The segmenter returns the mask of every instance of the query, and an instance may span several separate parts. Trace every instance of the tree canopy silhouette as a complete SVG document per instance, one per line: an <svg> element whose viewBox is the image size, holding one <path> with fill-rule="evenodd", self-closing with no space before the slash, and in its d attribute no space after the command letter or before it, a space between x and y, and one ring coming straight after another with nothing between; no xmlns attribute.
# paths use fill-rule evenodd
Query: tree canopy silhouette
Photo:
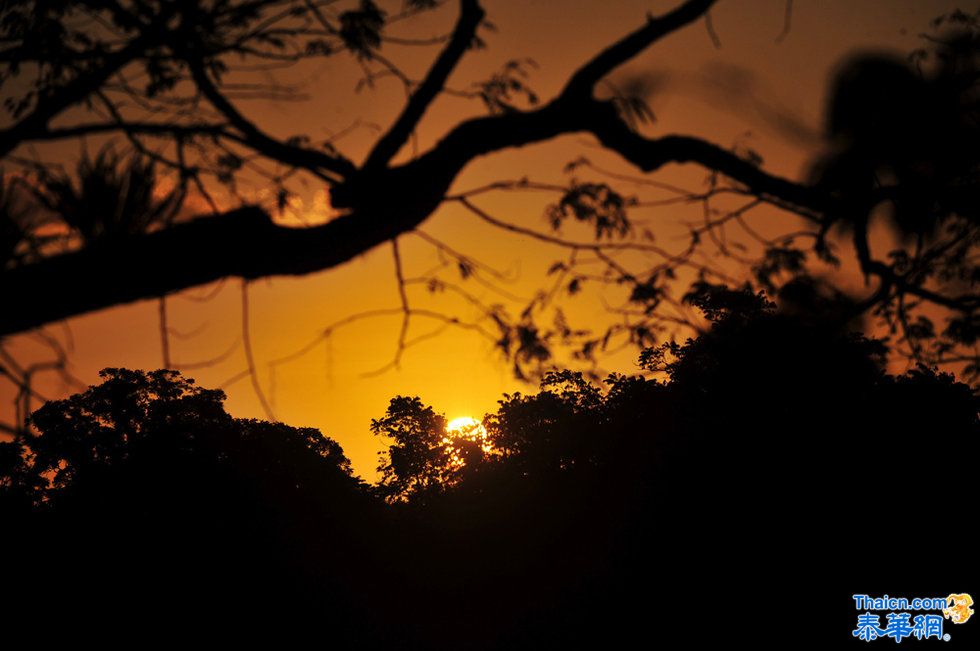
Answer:
<svg viewBox="0 0 980 651"><path fill-rule="evenodd" d="M793 603L822 623L808 634L832 642L853 629L852 594L901 584L923 594L945 594L965 578L960 564L908 563L908 549L943 550L971 526L951 496L963 495L977 457L978 400L968 386L925 368L897 377L883 371L883 346L821 317L779 312L762 295L717 289L697 299L713 323L702 336L644 352L643 364L665 374L660 380L611 375L604 390L571 371L549 374L537 395L508 395L485 421L492 453L461 458L449 454L444 419L416 398L397 397L373 427L392 439L379 490L354 480L340 447L314 430L233 418L224 413L221 392L201 388L172 371L105 370L102 384L64 400L50 402L31 416L38 433L0 446L0 504L9 533L4 539L25 563L7 572L26 621L38 614L25 607L57 584L59 598L46 601L44 616L75 622L93 616L119 630L160 625L180 602L179 632L189 625L251 627L283 634L329 629L335 643L363 648L538 648L549 640L576 648L629 641L659 621L663 637L723 642L776 595L792 595ZM766 624L774 646L799 633L800 619L776 618ZM706 593L725 605L707 619L701 605Z"/></svg>
<svg viewBox="0 0 980 651"><path fill-rule="evenodd" d="M831 89L826 126L827 151L814 158L812 178L796 181L767 171L759 153L684 134L650 132L650 113L636 84L606 88L609 75L672 33L707 16L713 0L687 0L661 16L648 16L637 28L582 62L554 98L539 98L528 85L526 63L512 60L495 76L462 89L449 86L450 75L490 28L479 0L446 3L410 0L397 10L372 0L349 3L268 0L193 2L7 3L0 14L0 74L8 123L0 132L0 154L16 169L5 177L0 202L0 335L9 335L84 313L232 277L248 280L279 275L301 275L335 267L391 241L405 324L397 346L401 355L410 318L433 319L485 333L512 359L516 374L529 378L547 368L557 341L569 343L579 359L591 359L617 332L639 348L651 345L665 328L678 325L665 307L679 302L678 283L723 282L723 274L700 262L705 247L744 263L715 236L762 204L785 211L786 232L759 240L753 283L786 301L835 299L843 319L874 313L896 333L896 348L920 362L956 364L969 375L976 371L976 327L977 17L960 11L939 17L927 46L911 59L861 55L843 63ZM552 269L570 294L593 280L632 287L629 326L615 325L604 335L578 330L558 315L553 326L540 323L534 310L548 300L539 295L518 317L489 306L490 330L410 305L397 240L419 228L441 204L457 203L482 221L565 247L571 255ZM573 133L586 134L646 175L674 163L698 164L709 174L708 190L674 196L669 202L704 203L706 219L681 252L667 251L640 235L629 218L636 199L615 190L611 178L572 179L564 186L537 184L526 178L458 192L449 191L462 168L487 155ZM255 67L296 65L344 55L362 65L366 84L386 75L403 83L408 99L361 160L355 160L331 140L318 141L305 134L277 138L237 102L248 97L297 97L291 87L240 76ZM422 79L411 79L386 54L386 43L422 46L433 42L394 37L389 28L446 5L457 7L457 19ZM531 188L558 194L547 213L553 232L532 231L492 216L476 200L485 193ZM76 181L23 155L34 144L113 135L127 144L127 155L106 150L79 163ZM452 125L426 150L409 152L414 133L435 102L447 93L483 104L487 114ZM326 184L335 216L321 224L298 228L276 222L275 212L287 204L300 177ZM229 187L251 174L262 177L275 201L221 209L208 188ZM840 262L841 233L852 247L868 290L851 296L817 279ZM868 233L885 218L905 242L887 251L876 251ZM663 257L651 267L630 268L609 255L627 249ZM568 241L557 231L570 220L595 226L592 242ZM20 178L47 211L24 211L10 188ZM176 204L191 194L212 203L210 212L177 217ZM484 272L469 257L428 239L442 253L456 259L463 278ZM581 271L577 254L593 253L605 269L600 275ZM745 198L743 207L718 209L711 202L722 196ZM570 162L569 171L596 172L588 159ZM169 189L164 197L150 196L153 185ZM446 288L446 282L427 278L428 287ZM51 220L66 230L52 237Z"/></svg>
<svg viewBox="0 0 980 651"><path fill-rule="evenodd" d="M381 473L380 487L383 492L393 498L414 496L451 483L450 452L447 440L446 419L433 411L431 407L425 407L418 398L397 397L392 400L384 417L372 421L371 430L376 434L385 436L393 440L385 459L378 468Z"/></svg>
<svg viewBox="0 0 980 651"><path fill-rule="evenodd" d="M612 84L609 76L676 31L709 17L713 0L685 0L582 60L554 96L542 98L533 90L527 60L509 60L492 77L458 88L453 73L491 28L479 1L281 0L85 0L2 4L0 8L0 79L5 117L0 132L0 337L83 314L232 277L242 279L245 314L248 280L333 269L379 246L390 244L400 304L378 313L401 315L397 365L413 318L474 330L505 352L517 377L542 379L538 393L506 395L485 419L486 440L448 436L445 417L415 397L397 396L370 429L389 442L377 487L356 478L340 445L313 429L231 417L218 390L202 388L173 370L105 369L100 384L34 409L31 376L64 363L64 350L52 364L21 367L0 345L0 373L19 387L17 423L0 423L14 438L0 443L0 515L9 630L90 630L122 637L169 629L182 636L197 626L231 635L327 633L330 643L361 648L610 648L648 638L651 615L664 625L660 637L729 645L732 631L775 611L762 625L780 648L804 626L831 647L854 626L849 594L900 589L923 596L958 589L971 567L948 561L950 540L968 540L970 485L978 455L977 395L935 364L952 364L968 380L980 372L977 353L978 16L958 11L940 17L912 57L860 53L842 62L830 86L821 152L814 152L806 179L788 179L769 170L758 151L659 130L644 99L644 79ZM361 68L365 87L386 76L404 87L407 99L360 158L336 141L303 134L283 136L241 107L251 97L300 99L296 89L253 73L342 57ZM668 187L657 205L692 204L705 210L678 252L664 248L632 218L642 200L616 189L622 178L581 157L567 163L565 184L519 177L465 190L453 185L465 168L485 156L580 133L638 170L628 182L654 188L653 174L672 164L697 164L707 176L699 191ZM516 314L479 300L462 281L494 279L493 270L419 229L447 203L501 230L552 244L568 254L548 271L555 284ZM556 294L576 295L587 282L628 287L624 320L599 333L581 329L557 309L550 324L541 320ZM578 371L549 371L560 343L579 361L591 362L615 335L637 348L646 377L610 375L603 387ZM552 193L541 231L500 219L480 203L486 194L528 190ZM482 115L458 121L420 150L414 136L435 103L447 95L472 100ZM327 186L331 213L319 223L297 227L278 218L305 179ZM435 248L461 280L405 275L400 238L413 235ZM414 306L406 287L458 293L486 317L473 322ZM457 12L451 31L436 40L399 37L390 28L441 10ZM36 144L105 140L66 169L34 157ZM413 79L388 55L391 45L438 48L422 78ZM787 220L778 234L759 234L746 220L760 206L776 207ZM848 292L823 279L826 271L851 265L865 284ZM752 254L733 251L723 234L734 225L755 236ZM885 370L890 349L925 363L898 377ZM852 332L868 314L879 318L889 342ZM238 186L260 178L270 199L255 204ZM668 308L700 309L707 325L687 322ZM743 268L738 278L703 260L714 256ZM575 224L590 231L586 240L566 236ZM643 263L622 261L623 252L642 253ZM874 240L882 225L895 244Z"/></svg>
<svg viewBox="0 0 980 651"><path fill-rule="evenodd" d="M223 392L201 388L172 370L145 372L106 368L101 383L66 399L49 402L32 414L33 435L2 445L2 500L5 506L5 560L25 553L30 566L7 573L25 609L36 600L57 600L50 608L67 628L107 619L125 631L134 630L179 607L184 625L212 626L226 618L265 617L282 621L302 620L313 604L305 586L316 583L316 608L323 608L333 594L354 600L355 569L345 565L373 543L359 538L357 522L374 519L369 498L338 444L313 429L231 417L223 410ZM337 614L348 607L337 603Z"/></svg>

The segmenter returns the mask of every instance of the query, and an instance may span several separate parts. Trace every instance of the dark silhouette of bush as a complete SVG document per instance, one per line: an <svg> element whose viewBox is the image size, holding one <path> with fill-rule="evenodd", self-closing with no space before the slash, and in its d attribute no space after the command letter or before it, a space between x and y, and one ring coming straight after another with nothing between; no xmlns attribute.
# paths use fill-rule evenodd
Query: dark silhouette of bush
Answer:
<svg viewBox="0 0 980 651"><path fill-rule="evenodd" d="M373 429L393 438L380 491L354 479L340 447L313 430L232 418L223 411L221 393L197 387L174 372L105 371L104 383L72 398L47 404L31 417L39 435L0 448L3 504L15 552L6 556L17 607L30 615L61 624L100 621L117 630L181 632L199 626L228 635L321 633L331 646L359 648L614 648L635 642L721 645L742 638L757 646L779 646L796 637L834 648L850 638L856 620L851 594L941 596L976 585L968 563L948 556L951 541L969 540L970 480L977 461L977 398L968 387L925 367L897 377L883 371L881 345L816 317L779 312L760 295L707 287L689 298L711 318L712 329L695 339L646 351L641 363L658 378L611 376L604 391L570 371L550 374L537 395L508 395L485 421L493 452L452 458L442 417L416 399L397 398Z"/></svg>
<svg viewBox="0 0 980 651"><path fill-rule="evenodd" d="M359 481L351 476L349 462L338 444L312 429L231 417L224 411L222 391L202 389L173 371L144 372L106 368L102 384L64 400L49 402L31 416L38 433L23 442L31 452L24 458L5 453L5 469L22 496L22 477L47 477L49 486L31 485L35 508L29 517L19 514L23 528L6 541L28 564L20 569L20 605L42 618L64 627L99 625L113 631L145 631L162 625L185 632L195 625L262 629L265 621L297 621L322 608L337 594L344 598L330 606L339 612L350 608L358 568L350 563L372 544L361 540L357 522L373 517L372 502Z"/></svg>
<svg viewBox="0 0 980 651"><path fill-rule="evenodd" d="M760 295L715 288L692 298L714 322L710 331L698 338L645 353L643 363L666 374L662 381L616 376L603 393L574 373L549 375L537 396L509 395L485 422L499 452L438 497L402 507L421 523L419 550L438 550L425 572L444 576L430 599L455 606L447 620L459 623L455 635L464 637L486 617L500 624L480 638L491 648L542 647L609 648L645 640L684 638L721 645L756 628L752 644L780 646L807 626L806 638L834 647L847 641L856 621L851 594L947 595L953 586L975 581L962 563L940 561L949 540L965 540L971 528L960 507L977 457L977 400L969 387L923 367L897 378L884 372L882 343L842 330L837 322L779 312ZM433 638L448 625L440 620L428 633Z"/></svg>

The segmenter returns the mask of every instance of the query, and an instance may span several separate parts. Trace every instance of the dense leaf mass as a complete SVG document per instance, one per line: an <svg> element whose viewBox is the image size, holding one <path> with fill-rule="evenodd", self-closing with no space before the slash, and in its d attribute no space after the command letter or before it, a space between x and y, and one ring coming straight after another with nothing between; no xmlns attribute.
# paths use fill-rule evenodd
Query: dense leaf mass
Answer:
<svg viewBox="0 0 980 651"><path fill-rule="evenodd" d="M572 372L551 373L536 395L508 394L484 421L492 448L449 455L444 418L415 398L398 397L371 428L392 444L381 460L381 483L373 487L354 478L340 446L313 430L228 416L221 392L201 388L174 372L104 371L102 384L65 400L48 403L31 417L37 433L0 447L6 585L19 623L47 620L65 631L99 622L100 632L184 635L200 626L225 636L316 633L330 646L365 648L615 648L629 640L692 636L721 643L774 600L793 599L794 614L766 619L773 647L797 632L799 612L816 622L810 638L843 639L853 627L852 593L946 594L970 578L962 564L939 562L948 541L964 539L971 509L962 505L977 458L977 398L967 386L923 367L898 377L883 372L881 344L802 316L778 312L760 295L707 292L698 301L711 316L712 329L694 340L647 351L641 362L653 376L611 376L601 388Z"/></svg>

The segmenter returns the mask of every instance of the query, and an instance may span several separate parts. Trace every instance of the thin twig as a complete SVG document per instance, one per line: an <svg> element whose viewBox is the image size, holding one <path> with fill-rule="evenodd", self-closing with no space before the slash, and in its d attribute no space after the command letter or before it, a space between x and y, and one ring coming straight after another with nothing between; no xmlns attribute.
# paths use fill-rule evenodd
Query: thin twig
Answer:
<svg viewBox="0 0 980 651"><path fill-rule="evenodd" d="M250 336L248 285L248 280L243 280L241 284L242 330L242 342L247 364L247 371L251 379L252 385L258 399L269 420L276 421L276 417L272 411L261 387L259 379L256 372Z"/></svg>
<svg viewBox="0 0 980 651"><path fill-rule="evenodd" d="M396 277L400 303L403 310L403 317L398 339L396 352L393 362L396 368L399 367L402 354L404 350L406 337L410 326L410 319L411 313L406 289L406 285L398 243L397 238L391 240L395 275Z"/></svg>
<svg viewBox="0 0 980 651"><path fill-rule="evenodd" d="M158 300L158 312L163 368L168 369L173 367L170 352L168 318L166 300L166 296L160 296Z"/></svg>

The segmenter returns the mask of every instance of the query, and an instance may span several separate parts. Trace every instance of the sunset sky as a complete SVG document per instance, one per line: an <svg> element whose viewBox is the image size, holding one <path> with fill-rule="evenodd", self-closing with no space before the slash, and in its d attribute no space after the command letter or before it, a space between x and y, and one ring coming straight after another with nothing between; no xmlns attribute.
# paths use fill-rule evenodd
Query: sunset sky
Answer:
<svg viewBox="0 0 980 651"><path fill-rule="evenodd" d="M817 149L826 81L843 57L856 50L888 50L904 55L918 46L931 18L957 7L957 2L910 0L795 0L789 32L777 42L785 24L785 0L720 1L711 18L722 47L715 47L702 20L656 44L611 77L613 83L639 78L655 80L648 100L657 120L643 129L648 134L680 133L702 137L727 147L741 142L763 155L766 170L799 179ZM399 367L366 376L392 362L401 323L398 314L360 320L340 328L306 354L269 372L269 363L301 350L331 324L364 311L398 308L400 302L389 245L336 269L301 278L271 278L250 285L250 329L259 380L277 419L291 425L316 427L341 443L359 475L371 480L382 443L369 432L370 419L380 417L394 395L416 395L451 419L491 412L502 393L535 389L518 380L490 341L471 331L451 327L405 351ZM586 58L642 23L647 13L661 14L675 4L664 0L483 0L496 31L482 31L487 48L468 53L449 85L461 89L496 72L508 59L533 59L527 84L546 102ZM303 133L323 139L359 120L363 124L337 142L338 147L357 162L378 137L371 124L387 126L403 105L404 91L390 79L377 80L375 88L355 91L360 72L346 54L316 64L279 73L276 81L298 84L309 98L299 102L256 100L238 105L267 131L282 137ZM230 278L221 285L197 288L168 298L169 326L183 335L170 338L171 356L179 367L230 353L219 363L185 372L204 386L225 388L229 412L236 416L266 418L249 378L241 345L241 284ZM502 302L517 313L539 288L549 287L546 269L567 252L487 225L454 204L438 210L422 227L421 231L501 272L507 278L497 283L511 298L446 270L445 279L460 283L486 303ZM101 367L158 368L162 363L157 301L142 302L70 319L71 371L85 383L95 383ZM539 182L567 183L564 164L584 155L603 168L630 175L636 172L587 136L575 135L473 161L457 179L453 192L478 187L497 180L526 177ZM542 232L549 228L542 215L553 194L499 192L481 196L476 202L493 217ZM458 121L484 112L479 102L444 95L428 113L416 135L422 152ZM635 214L668 250L684 246L682 221L698 218L699 206L638 209ZM589 287L580 295L562 300L571 325L602 330L611 318L602 305L622 302L622 295ZM418 285L407 288L413 306L435 310L468 322L481 316L472 306L450 294L432 295ZM425 38L447 32L456 17L452 2L430 16L390 26L389 36ZM439 261L432 245L411 233L399 239L408 277L421 275ZM287 220L321 221L330 217L324 189L311 181L291 207ZM386 47L381 51L415 77L422 75L438 48ZM672 166L654 176L660 181L696 190L706 176L701 168ZM28 334L9 339L7 348L21 361L44 358L46 351ZM627 348L601 358L601 371L636 372L636 348ZM43 158L71 163L80 153L78 142L37 148ZM54 375L40 375L36 387L44 397L62 397L70 391ZM12 421L13 388L0 383L0 420ZM621 191L649 200L668 197L661 191L619 183ZM414 320L408 339L433 331L440 323ZM269 201L270 189L258 186L242 190L256 201ZM570 228L561 234L569 239L587 240L589 231ZM44 331L68 342L66 327L53 324ZM774 211L762 221L787 219Z"/></svg>

